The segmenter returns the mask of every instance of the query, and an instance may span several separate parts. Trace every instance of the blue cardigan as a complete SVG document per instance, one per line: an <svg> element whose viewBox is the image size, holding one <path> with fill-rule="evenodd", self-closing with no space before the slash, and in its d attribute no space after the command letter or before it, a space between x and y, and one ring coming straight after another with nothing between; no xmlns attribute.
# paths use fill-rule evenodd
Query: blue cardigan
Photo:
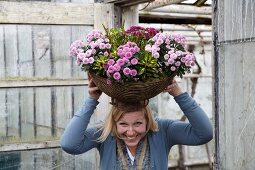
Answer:
<svg viewBox="0 0 255 170"><path fill-rule="evenodd" d="M156 119L159 129L157 132L148 132L148 140L150 148L151 169L158 170L168 170L168 158L169 152L172 146L177 144L188 145L200 145L209 142L212 138L213 133L210 121L205 113L197 104L193 98L191 98L186 92L174 98L185 115L186 115L190 123L176 120L162 119ZM116 170L116 141L113 135L109 135L106 140L102 143L97 142L96 140L99 136L98 128L87 128L91 117L98 103L97 101L91 98L87 98L80 111L76 113L66 128L61 139L61 146L64 151L71 154L81 154L93 148L97 148L100 155L100 170Z"/></svg>

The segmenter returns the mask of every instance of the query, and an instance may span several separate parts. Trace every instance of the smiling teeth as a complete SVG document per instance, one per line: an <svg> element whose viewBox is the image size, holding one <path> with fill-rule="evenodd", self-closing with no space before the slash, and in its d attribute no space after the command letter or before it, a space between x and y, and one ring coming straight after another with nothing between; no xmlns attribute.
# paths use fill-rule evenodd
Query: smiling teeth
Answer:
<svg viewBox="0 0 255 170"><path fill-rule="evenodd" d="M129 140L136 138L134 137L127 137L129 139L131 139Z"/></svg>

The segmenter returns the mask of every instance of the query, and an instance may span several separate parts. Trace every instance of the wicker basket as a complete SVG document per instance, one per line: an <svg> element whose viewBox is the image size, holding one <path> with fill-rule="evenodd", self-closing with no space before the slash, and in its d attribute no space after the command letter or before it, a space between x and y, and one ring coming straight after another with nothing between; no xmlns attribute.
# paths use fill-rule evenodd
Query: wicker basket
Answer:
<svg viewBox="0 0 255 170"><path fill-rule="evenodd" d="M150 81L146 82L130 82L123 84L118 83L114 82L111 84L107 84L105 78L99 76L94 73L89 73L92 77L94 82L100 90L109 96L120 101L127 101L129 102L146 100L151 98L157 95L163 91L169 84L172 80L174 78L175 74L171 76L161 80Z"/></svg>

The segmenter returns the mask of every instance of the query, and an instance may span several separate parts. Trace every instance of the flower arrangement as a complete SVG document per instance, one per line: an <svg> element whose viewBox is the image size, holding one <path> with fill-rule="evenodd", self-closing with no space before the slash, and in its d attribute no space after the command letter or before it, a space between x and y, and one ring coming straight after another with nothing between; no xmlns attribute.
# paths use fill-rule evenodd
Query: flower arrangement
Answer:
<svg viewBox="0 0 255 170"><path fill-rule="evenodd" d="M99 31L94 30L87 35L87 44L81 40L77 40L72 43L70 47L70 56L75 57L77 66L78 64L83 71L89 71L107 79L107 85L116 82L121 83L142 81L143 82L157 79L158 80L168 77L174 74L182 78L185 72L190 72L191 67L194 66L194 56L192 53L185 51L185 45L186 41L185 36L178 34L171 34L160 32L159 30L152 28L145 28L138 26L133 26L126 30L125 30L123 26L120 28L115 28L109 29L105 28L105 34Z"/></svg>

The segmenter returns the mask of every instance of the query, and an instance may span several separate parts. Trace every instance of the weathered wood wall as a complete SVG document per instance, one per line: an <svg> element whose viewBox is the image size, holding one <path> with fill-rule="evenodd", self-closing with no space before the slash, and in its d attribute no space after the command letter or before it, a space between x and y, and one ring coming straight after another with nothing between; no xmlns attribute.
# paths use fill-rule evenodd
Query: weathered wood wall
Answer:
<svg viewBox="0 0 255 170"><path fill-rule="evenodd" d="M255 60L254 56L255 50L254 45L255 47L255 1L251 0L245 0L241 1L237 0L225 0L223 1L216 1L214 8L215 12L214 19L214 31L215 75L215 88L216 128L216 169L233 170L253 170L255 167L255 147L254 139L255 133L254 129L255 111L254 107L255 105L255 76L254 72L255 68Z"/></svg>
<svg viewBox="0 0 255 170"><path fill-rule="evenodd" d="M57 168L62 169L97 169L98 161L97 151L93 150L80 156L71 156L61 151L61 149L49 149L50 148L59 147L58 139L67 123L71 118L74 112L78 110L87 94L86 84L87 84L86 74L80 71L79 67L75 66L74 62L68 55L68 49L71 42L77 39L85 38L85 35L94 28L101 29L103 24L110 27L118 24L119 19L114 16L114 9L113 5L107 5L95 4L90 0L72 0L73 4L68 0L63 0L53 1L52 2L32 1L0 1L0 121L0 151L5 151L22 150L14 152L3 152L0 156L0 169L4 166L2 162L11 156L17 160L18 166L22 169L44 168L51 169ZM210 44L202 47L199 43L200 37L198 37L194 31L190 35L196 39L190 39L190 44L197 44L195 53L199 55L200 49L205 47L205 53L207 57L203 58L204 55L200 55L200 62L203 67L204 74L200 78L197 89L207 89L205 90L198 90L196 95L198 102L202 104L211 118L211 90L211 76ZM151 106L161 117L180 118L181 114L172 100L166 95L162 94L151 100ZM185 148L186 158L185 164L188 165L195 163L208 163L204 147L201 148ZM138 13L135 13L138 7L129 7L122 11L127 26L138 24ZM101 104L96 113L93 117L91 123L103 119L109 107L107 97L103 95ZM178 155L174 148L170 156L170 166L175 167ZM190 80L184 79L181 83L184 89L190 91ZM23 151L28 149L35 149L37 150ZM38 150L42 148L48 148L48 149ZM8 161L4 163L7 167ZM11 166L15 167L13 161ZM199 157L195 154L199 152Z"/></svg>
<svg viewBox="0 0 255 170"><path fill-rule="evenodd" d="M61 151L61 149L48 149L60 146L58 140L62 133L67 123L75 112L80 108L87 94L87 75L76 66L74 60L68 56L68 52L71 42L77 39L85 40L85 35L93 29L102 29L102 24L108 27L112 27L115 21L113 5L98 4L91 0L61 0L49 2L45 0L45 2L39 1L0 1L0 146L0 169L9 168L32 169L36 168L41 169L52 169L56 168L67 169L73 169L74 167L78 169L97 169L98 162L96 150L93 150L81 156L71 156ZM90 123L94 123L100 117L95 114ZM7 151L23 150L14 152L7 152ZM36 150L24 151L24 150L37 149ZM38 150L43 147L45 150Z"/></svg>

